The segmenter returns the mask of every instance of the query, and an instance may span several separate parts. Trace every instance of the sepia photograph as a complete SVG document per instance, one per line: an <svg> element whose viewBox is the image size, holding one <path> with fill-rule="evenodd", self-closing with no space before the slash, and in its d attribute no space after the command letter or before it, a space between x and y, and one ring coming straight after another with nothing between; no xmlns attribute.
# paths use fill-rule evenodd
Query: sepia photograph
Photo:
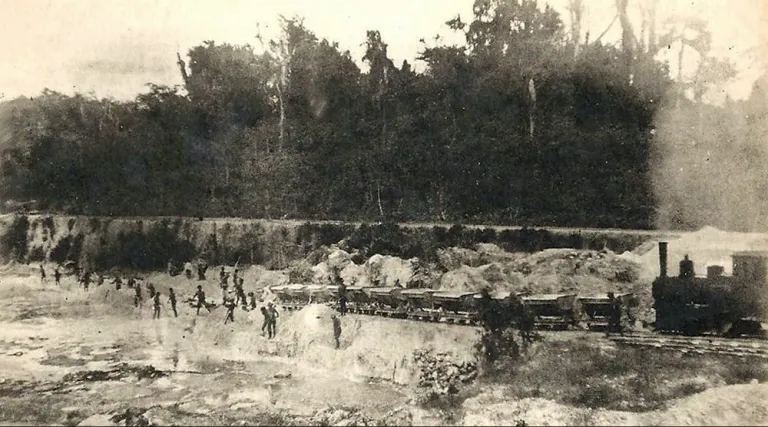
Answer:
<svg viewBox="0 0 768 427"><path fill-rule="evenodd" d="M681 426L768 425L768 1L759 0L0 0L4 46L0 60L0 426Z"/></svg>

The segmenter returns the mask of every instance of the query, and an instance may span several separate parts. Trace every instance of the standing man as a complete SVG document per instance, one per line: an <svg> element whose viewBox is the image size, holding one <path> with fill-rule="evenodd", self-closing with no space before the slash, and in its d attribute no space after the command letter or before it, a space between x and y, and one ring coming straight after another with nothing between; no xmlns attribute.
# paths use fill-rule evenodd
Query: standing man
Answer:
<svg viewBox="0 0 768 427"><path fill-rule="evenodd" d="M335 343L335 348L339 350L340 344L340 336L342 331L341 326L341 324L339 318L334 314L330 317L332 318L333 328L333 332Z"/></svg>
<svg viewBox="0 0 768 427"><path fill-rule="evenodd" d="M198 279L199 281L203 281L206 280L205 274L207 270L207 266L203 261L199 261L197 265L197 269Z"/></svg>
<svg viewBox="0 0 768 427"><path fill-rule="evenodd" d="M176 296L174 292L173 288L169 288L169 300L168 300L170 304L175 317L178 317L177 312L176 305L177 299L176 301Z"/></svg>
<svg viewBox="0 0 768 427"><path fill-rule="evenodd" d="M236 279L235 280L235 288L236 298L235 303L236 305L242 302L243 307L246 308L247 306L247 300L242 286L242 282Z"/></svg>
<svg viewBox="0 0 768 427"><path fill-rule="evenodd" d="M44 268L42 264L40 264L40 265L41 285L47 281L46 278L46 273Z"/></svg>
<svg viewBox="0 0 768 427"><path fill-rule="evenodd" d="M234 309L236 308L236 304L232 298L226 298L223 305L227 308L227 312L224 324L226 324L231 321L232 322L234 322Z"/></svg>
<svg viewBox="0 0 768 427"><path fill-rule="evenodd" d="M153 284L150 281L147 286L150 298L154 298L155 293L155 289Z"/></svg>
<svg viewBox="0 0 768 427"><path fill-rule="evenodd" d="M265 306L261 306L261 312L264 318L263 323L261 330L262 332L262 336L264 336L264 332L267 328L268 338L272 338L272 330L270 325L271 323L271 317L269 312Z"/></svg>
<svg viewBox="0 0 768 427"><path fill-rule="evenodd" d="M161 307L160 296L161 296L160 292L155 292L152 299L153 299L153 309L154 307L153 315L153 319L159 319L160 317L160 305Z"/></svg>
<svg viewBox="0 0 768 427"><path fill-rule="evenodd" d="M135 283L134 288L135 291L134 302L135 307L139 308L144 305L143 304L142 294L141 287L140 283Z"/></svg>
<svg viewBox="0 0 768 427"><path fill-rule="evenodd" d="M257 306L254 292L249 292L248 295L250 299L250 307L249 307L251 311L255 310Z"/></svg>
<svg viewBox="0 0 768 427"><path fill-rule="evenodd" d="M341 278L337 276L339 285L338 284L339 304L339 309L342 317L346 312L347 297L346 286Z"/></svg>
<svg viewBox="0 0 768 427"><path fill-rule="evenodd" d="M206 304L205 294L203 290L201 285L198 285L197 290L195 294L195 300L196 298L198 303L196 309L197 307L196 315L199 315L200 308L205 307L210 313L210 309Z"/></svg>
<svg viewBox="0 0 768 427"><path fill-rule="evenodd" d="M58 286L60 286L61 273L58 266L56 266L54 272L55 284Z"/></svg>
<svg viewBox="0 0 768 427"><path fill-rule="evenodd" d="M84 290L87 292L89 290L90 278L90 272L86 271L85 272L83 276L83 282Z"/></svg>
<svg viewBox="0 0 768 427"><path fill-rule="evenodd" d="M270 333L270 337L276 337L276 322L279 315L275 307L272 302L269 302L268 305L269 318L270 320L268 329Z"/></svg>
<svg viewBox="0 0 768 427"><path fill-rule="evenodd" d="M609 323L609 327L606 336L611 332L619 332L623 337L623 330L621 324L621 303L619 299L615 298L615 294L613 292L609 292L608 295L611 307Z"/></svg>

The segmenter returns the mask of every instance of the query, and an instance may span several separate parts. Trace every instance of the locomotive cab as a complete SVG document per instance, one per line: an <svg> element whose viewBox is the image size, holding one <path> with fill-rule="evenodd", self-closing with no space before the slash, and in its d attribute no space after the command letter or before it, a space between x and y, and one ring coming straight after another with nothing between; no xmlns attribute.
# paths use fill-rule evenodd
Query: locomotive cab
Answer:
<svg viewBox="0 0 768 427"><path fill-rule="evenodd" d="M733 254L733 274L725 277L722 266L708 266L706 277L697 277L693 269L693 261L685 259L680 263L681 271L677 277L667 276L667 242L659 242L660 274L653 284L654 307L656 311L656 330L664 332L681 333L686 335L717 334L732 336L757 333L761 324L753 319L764 319L763 309L766 305L768 254L763 252L738 252Z"/></svg>

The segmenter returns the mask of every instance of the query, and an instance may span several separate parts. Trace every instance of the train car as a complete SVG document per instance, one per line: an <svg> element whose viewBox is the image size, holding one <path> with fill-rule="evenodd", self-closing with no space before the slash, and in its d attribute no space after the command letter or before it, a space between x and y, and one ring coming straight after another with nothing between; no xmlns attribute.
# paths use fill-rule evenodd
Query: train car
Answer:
<svg viewBox="0 0 768 427"><path fill-rule="evenodd" d="M546 294L544 295L537 295L525 296L521 298L523 305L529 309L534 318L534 324L537 329L566 329L571 326L575 326L577 319L577 313L576 294Z"/></svg>
<svg viewBox="0 0 768 427"><path fill-rule="evenodd" d="M663 332L690 335L712 334L730 336L750 335L763 333L761 322L765 319L768 294L768 253L754 251L732 253L733 271L732 276L724 276L722 266L709 266L706 277L696 276L692 260L684 259L680 264L681 270L678 276L672 277L667 274L667 242L659 242L659 258L660 274L653 284L654 308L656 312L655 330Z"/></svg>
<svg viewBox="0 0 768 427"><path fill-rule="evenodd" d="M583 320L586 324L587 328L591 330L604 330L609 327L613 306L611 300L608 294L599 294L601 295L583 296L578 297L578 304L580 312L583 316ZM630 321L633 319L632 308L635 304L635 298L633 293L618 293L613 296L621 304L622 310L622 317Z"/></svg>
<svg viewBox="0 0 768 427"><path fill-rule="evenodd" d="M364 314L366 310L370 304L370 299L361 286L348 286L347 289L347 310L348 312ZM338 297L338 292L336 294Z"/></svg>
<svg viewBox="0 0 768 427"><path fill-rule="evenodd" d="M433 295L434 306L440 315L439 321L444 322L470 324L476 322L478 317L475 298L476 292L435 292Z"/></svg>
<svg viewBox="0 0 768 427"><path fill-rule="evenodd" d="M408 316L405 310L405 305L400 298L400 292L404 289L397 287L369 287L364 289L370 299L373 310L373 314L389 317L397 317L404 318Z"/></svg>
<svg viewBox="0 0 768 427"><path fill-rule="evenodd" d="M332 292L328 285L306 285L305 291L309 303L316 304L326 304L332 301Z"/></svg>
<svg viewBox="0 0 768 427"><path fill-rule="evenodd" d="M434 307L434 301L433 296L436 290L424 288L417 288L413 289L405 289L400 292L400 298L405 301L407 318L411 319L429 321L438 321L440 316L438 312Z"/></svg>
<svg viewBox="0 0 768 427"><path fill-rule="evenodd" d="M306 286L302 284L290 284L285 286L281 293L278 294L278 298L283 302L283 307L288 310L299 310L308 304L309 300L307 295Z"/></svg>

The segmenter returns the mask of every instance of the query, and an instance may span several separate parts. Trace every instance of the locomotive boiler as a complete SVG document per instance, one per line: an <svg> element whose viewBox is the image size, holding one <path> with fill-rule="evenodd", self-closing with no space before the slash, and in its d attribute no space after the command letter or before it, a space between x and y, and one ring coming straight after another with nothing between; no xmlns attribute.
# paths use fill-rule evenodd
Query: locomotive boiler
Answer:
<svg viewBox="0 0 768 427"><path fill-rule="evenodd" d="M680 273L674 277L667 274L667 242L659 242L659 259L660 273L658 278L654 281L652 291L656 316L655 330L663 332L690 335L715 334L729 336L754 335L762 332L761 322L766 319L766 307L768 307L768 253L755 251L739 252L732 254L733 272L730 276L724 275L722 266L709 266L705 277L696 275L693 261L686 258L680 262Z"/></svg>

